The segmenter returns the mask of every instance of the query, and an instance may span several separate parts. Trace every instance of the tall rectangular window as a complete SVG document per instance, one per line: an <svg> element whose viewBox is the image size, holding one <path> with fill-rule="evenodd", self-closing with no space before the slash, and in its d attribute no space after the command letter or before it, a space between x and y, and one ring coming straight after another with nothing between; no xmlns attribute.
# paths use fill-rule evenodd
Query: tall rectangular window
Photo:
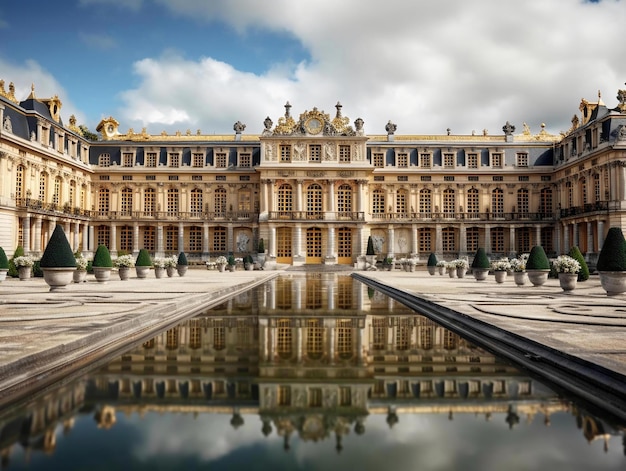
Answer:
<svg viewBox="0 0 626 471"><path fill-rule="evenodd" d="M339 148L339 162L342 163L349 163L351 160L351 149L349 145L340 145Z"/></svg>
<svg viewBox="0 0 626 471"><path fill-rule="evenodd" d="M474 153L471 153L467 154L467 167L471 169L477 169L478 167L478 154Z"/></svg>
<svg viewBox="0 0 626 471"><path fill-rule="evenodd" d="M312 162L320 162L321 160L321 145L317 144L311 144L313 145L309 145L309 161Z"/></svg>
<svg viewBox="0 0 626 471"><path fill-rule="evenodd" d="M420 167L425 168L431 168L431 154L425 153L421 154L420 155Z"/></svg>
<svg viewBox="0 0 626 471"><path fill-rule="evenodd" d="M122 166L125 167L133 167L134 161L134 155L131 153L123 153L122 158Z"/></svg>
<svg viewBox="0 0 626 471"><path fill-rule="evenodd" d="M382 153L374 153L373 156L373 163L374 167L379 168L383 168L384 166L384 154Z"/></svg>
<svg viewBox="0 0 626 471"><path fill-rule="evenodd" d="M291 146L289 145L280 145L279 151L280 153L280 162L291 162Z"/></svg>
<svg viewBox="0 0 626 471"><path fill-rule="evenodd" d="M443 156L444 164L444 168L446 168L451 169L455 167L455 155L452 153L444 153L444 158Z"/></svg>
<svg viewBox="0 0 626 471"><path fill-rule="evenodd" d="M157 165L157 154L153 152L149 152L146 154L145 161L145 167L156 167Z"/></svg>
<svg viewBox="0 0 626 471"><path fill-rule="evenodd" d="M407 168L408 166L408 154L406 153L401 153L397 155L397 159L396 166L399 168Z"/></svg>
<svg viewBox="0 0 626 471"><path fill-rule="evenodd" d="M226 168L227 166L227 160L226 153L217 153L215 156L215 167L218 168Z"/></svg>
<svg viewBox="0 0 626 471"><path fill-rule="evenodd" d="M495 168L502 168L503 164L502 155L501 153L493 153L491 157L492 167Z"/></svg>
<svg viewBox="0 0 626 471"><path fill-rule="evenodd" d="M247 168L251 167L251 154L249 153L243 153L239 154L239 167L243 167Z"/></svg>
<svg viewBox="0 0 626 471"><path fill-rule="evenodd" d="M192 162L192 166L196 168L199 168L204 167L204 154L200 153L194 153L193 155Z"/></svg>
<svg viewBox="0 0 626 471"><path fill-rule="evenodd" d="M178 153L170 153L169 156L170 160L169 165L171 167L176 168L180 167L180 154Z"/></svg>
<svg viewBox="0 0 626 471"><path fill-rule="evenodd" d="M111 163L110 154L106 153L100 155L98 161L98 165L101 167L109 167Z"/></svg>

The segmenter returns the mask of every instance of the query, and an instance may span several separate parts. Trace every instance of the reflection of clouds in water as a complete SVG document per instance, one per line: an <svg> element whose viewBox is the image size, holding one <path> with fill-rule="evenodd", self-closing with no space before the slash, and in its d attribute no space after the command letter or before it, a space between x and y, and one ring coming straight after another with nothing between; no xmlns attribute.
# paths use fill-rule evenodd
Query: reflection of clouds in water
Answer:
<svg viewBox="0 0 626 471"><path fill-rule="evenodd" d="M399 415L399 422L390 430L385 414L368 416L365 421L366 431L362 436L355 434L352 426L349 434L343 437L341 453L337 453L335 436L332 432L328 438L317 443L301 441L295 432L291 438L289 452L283 451L283 438L277 436L275 426L269 438L261 434L262 423L257 415L244 415L245 424L234 431L230 424L231 415L204 415L195 419L190 415L169 416L147 415L142 419L134 419L143 436L133 444L132 454L142 460L174 455L193 456L208 463L241 451L255 465L250 469L262 469L271 463L294 460L300 468L325 470L340 465L362 471L386 469L393 463L393 469L447 470L456 469L475 471L506 469L512 471L535 469L600 470L623 469L624 461L620 437L613 437L608 453L604 453L601 440L588 444L576 426L574 417L566 413L553 415L550 428L543 425L543 416L536 416L530 424L523 418L512 431L505 421L506 414L494 414L488 423L484 415L458 414L449 421L448 414Z"/></svg>
<svg viewBox="0 0 626 471"><path fill-rule="evenodd" d="M265 438L260 431L262 423L257 415L242 415L245 424L234 431L230 423L232 416L227 414L213 415L201 415L194 419L192 415L175 415L159 416L155 414L148 414L137 423L143 433L131 453L138 458L144 460L160 455L172 455L176 454L193 455L205 461L209 461L226 455L242 447L251 445L255 442L263 442Z"/></svg>

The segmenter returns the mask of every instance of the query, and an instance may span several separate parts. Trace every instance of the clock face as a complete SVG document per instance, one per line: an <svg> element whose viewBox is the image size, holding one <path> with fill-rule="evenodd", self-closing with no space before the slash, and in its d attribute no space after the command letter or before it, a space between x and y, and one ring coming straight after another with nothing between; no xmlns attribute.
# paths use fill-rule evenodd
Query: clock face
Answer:
<svg viewBox="0 0 626 471"><path fill-rule="evenodd" d="M114 129L113 125L109 124L107 128L107 132L110 134L112 134L114 130Z"/></svg>
<svg viewBox="0 0 626 471"><path fill-rule="evenodd" d="M305 126L306 129L309 134L317 134L321 132L322 128L322 124L318 118L311 118L306 121Z"/></svg>

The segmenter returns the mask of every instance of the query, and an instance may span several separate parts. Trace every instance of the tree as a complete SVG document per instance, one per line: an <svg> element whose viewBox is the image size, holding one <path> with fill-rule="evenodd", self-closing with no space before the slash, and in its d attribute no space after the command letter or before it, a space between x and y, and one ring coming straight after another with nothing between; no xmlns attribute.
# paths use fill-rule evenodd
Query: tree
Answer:
<svg viewBox="0 0 626 471"><path fill-rule="evenodd" d="M82 124L78 126L84 138L89 140L92 141L97 141L100 139L99 138L98 134L92 132L88 129L86 125Z"/></svg>
<svg viewBox="0 0 626 471"><path fill-rule="evenodd" d="M582 282L588 280L590 275L588 266L578 246L573 246L569 252L569 256L573 258L579 262L581 268L579 272L577 281Z"/></svg>

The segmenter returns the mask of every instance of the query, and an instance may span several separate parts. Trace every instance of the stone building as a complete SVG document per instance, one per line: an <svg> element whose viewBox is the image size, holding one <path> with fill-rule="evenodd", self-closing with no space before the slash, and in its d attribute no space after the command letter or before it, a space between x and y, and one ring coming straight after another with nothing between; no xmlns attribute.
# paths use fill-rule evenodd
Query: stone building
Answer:
<svg viewBox="0 0 626 471"><path fill-rule="evenodd" d="M245 135L246 124L236 122L230 135L203 135L200 130L153 135L131 129L123 133L113 116L98 124L99 140L87 139L73 116L64 125L59 97L37 98L34 89L24 101L16 99L12 83L7 93L2 80L0 92L0 244L10 256L18 244L34 256L40 255L56 224L62 224L73 248L88 254L99 244L106 244L114 255L119 251L135 253L142 247L159 256L184 251L193 263L231 252L237 256L255 253L259 239L264 239L269 264L361 264L370 235L380 258L412 256L424 261L431 251L447 259L473 254L481 246L493 257L529 252L533 245L542 245L550 256L566 252L577 244L592 265L610 226L626 227L626 90L618 90L616 108L583 99L568 131L552 136L543 127L535 135L525 123L520 133L507 121L498 135L484 131L467 135L399 135L397 125L389 120L383 134L366 134L364 120L344 117L340 102L332 114L314 108L293 116L289 102L276 124L267 116L261 135Z"/></svg>

